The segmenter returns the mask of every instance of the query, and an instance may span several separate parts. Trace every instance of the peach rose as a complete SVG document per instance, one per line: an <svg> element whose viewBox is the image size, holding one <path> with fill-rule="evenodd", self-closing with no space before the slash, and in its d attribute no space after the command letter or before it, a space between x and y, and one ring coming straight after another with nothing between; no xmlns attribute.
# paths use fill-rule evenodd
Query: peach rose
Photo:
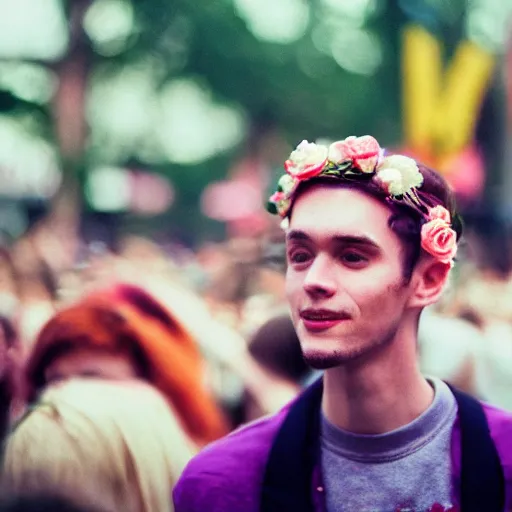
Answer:
<svg viewBox="0 0 512 512"><path fill-rule="evenodd" d="M379 144L376 139L371 136L368 135L360 137L351 136L342 141L334 142L329 148L329 160L334 163L339 164L348 160L352 161L353 165L365 173L372 173L377 165L381 151Z"/></svg>
<svg viewBox="0 0 512 512"><path fill-rule="evenodd" d="M291 154L289 158L284 164L284 168L289 175L298 180L303 180L311 178L321 173L327 161L327 147L303 140Z"/></svg>
<svg viewBox="0 0 512 512"><path fill-rule="evenodd" d="M422 226L421 233L421 245L424 250L429 253L442 263L450 263L456 255L457 247L456 233L449 225L446 221L440 218L434 218Z"/></svg>
<svg viewBox="0 0 512 512"><path fill-rule="evenodd" d="M429 210L429 220L440 219L444 221L448 224L451 224L451 219L449 211L447 209L440 205L437 206Z"/></svg>

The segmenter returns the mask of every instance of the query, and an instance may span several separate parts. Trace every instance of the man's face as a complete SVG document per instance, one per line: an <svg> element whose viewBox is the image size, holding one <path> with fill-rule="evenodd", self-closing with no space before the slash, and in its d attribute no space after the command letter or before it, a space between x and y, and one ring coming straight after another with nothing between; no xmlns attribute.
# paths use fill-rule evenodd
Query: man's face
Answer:
<svg viewBox="0 0 512 512"><path fill-rule="evenodd" d="M294 323L305 358L312 367L325 369L355 360L389 344L395 336L405 310L410 288L403 280L400 240L387 224L391 213L385 205L360 191L349 188L321 185L316 185L303 192L296 200L286 240L288 268L286 278L286 290Z"/></svg>

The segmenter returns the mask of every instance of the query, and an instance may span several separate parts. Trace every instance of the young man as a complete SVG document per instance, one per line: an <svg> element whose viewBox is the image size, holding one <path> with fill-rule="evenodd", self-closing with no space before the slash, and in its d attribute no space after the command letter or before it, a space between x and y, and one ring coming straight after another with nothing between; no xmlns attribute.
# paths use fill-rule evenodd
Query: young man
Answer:
<svg viewBox="0 0 512 512"><path fill-rule="evenodd" d="M174 492L176 512L365 511L443 511L484 512L510 510L512 506L512 416L473 399L435 379L424 379L418 368L416 348L419 317L423 308L436 302L442 293L456 252L461 229L447 184L436 173L401 155L386 156L374 138L368 136L348 138L325 147L303 141L285 163L286 175L279 181L278 190L271 198L271 207L284 218L287 249L287 292L293 320L305 359L312 367L325 370L323 377L277 415L255 422L208 447L189 464Z"/></svg>

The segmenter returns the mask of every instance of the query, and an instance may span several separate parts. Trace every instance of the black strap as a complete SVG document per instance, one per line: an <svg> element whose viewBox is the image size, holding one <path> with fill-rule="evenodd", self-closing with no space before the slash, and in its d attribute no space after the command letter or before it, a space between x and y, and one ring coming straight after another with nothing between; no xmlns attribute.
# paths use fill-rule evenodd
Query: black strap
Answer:
<svg viewBox="0 0 512 512"><path fill-rule="evenodd" d="M315 465L319 461L320 413L323 383L321 378L308 388L307 388L290 408L277 434L270 451L263 479L260 512L281 512L290 510L296 512L313 512L312 489L312 476ZM487 420L481 404L473 398L455 389L451 388L457 401L461 435L461 512L503 512L505 496L503 471L500 460L490 434Z"/></svg>
<svg viewBox="0 0 512 512"><path fill-rule="evenodd" d="M304 391L297 401L291 406L275 439L269 455L265 471L262 490L260 511L265 512L313 512L313 505L311 491L311 484L313 469L316 463L319 450L320 426L320 409L323 387L323 380L319 379Z"/></svg>
<svg viewBox="0 0 512 512"><path fill-rule="evenodd" d="M505 507L505 483L503 470L497 450L491 437L488 422L481 404L470 396L450 386L450 388L457 401L461 435L461 491L460 502L462 512L480 512L485 511L502 512Z"/></svg>

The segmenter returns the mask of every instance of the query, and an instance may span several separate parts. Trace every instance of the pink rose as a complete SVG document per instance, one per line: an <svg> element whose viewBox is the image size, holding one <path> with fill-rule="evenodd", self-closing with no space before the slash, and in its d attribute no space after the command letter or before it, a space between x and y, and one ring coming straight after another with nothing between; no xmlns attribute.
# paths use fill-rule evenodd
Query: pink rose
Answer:
<svg viewBox="0 0 512 512"><path fill-rule="evenodd" d="M284 192L277 191L279 192L275 192L269 199L269 201L275 204L277 204L282 201L286 199L286 196Z"/></svg>
<svg viewBox="0 0 512 512"><path fill-rule="evenodd" d="M327 147L303 140L291 154L289 158L284 164L284 168L289 175L298 180L305 180L316 176L322 172L327 161Z"/></svg>
<svg viewBox="0 0 512 512"><path fill-rule="evenodd" d="M421 245L424 250L429 253L442 263L450 263L455 256L457 249L456 233L449 225L446 221L440 218L434 218L422 226L421 233Z"/></svg>
<svg viewBox="0 0 512 512"><path fill-rule="evenodd" d="M366 136L358 137L351 136L344 140L333 143L329 149L329 160L337 164L341 163L348 160L352 161L353 165L365 173L370 173L374 171L379 159L381 149L376 139L371 136L367 135Z"/></svg>
<svg viewBox="0 0 512 512"><path fill-rule="evenodd" d="M429 210L429 220L440 219L444 221L448 224L450 225L451 223L451 219L449 211L447 209L440 205L437 206Z"/></svg>

